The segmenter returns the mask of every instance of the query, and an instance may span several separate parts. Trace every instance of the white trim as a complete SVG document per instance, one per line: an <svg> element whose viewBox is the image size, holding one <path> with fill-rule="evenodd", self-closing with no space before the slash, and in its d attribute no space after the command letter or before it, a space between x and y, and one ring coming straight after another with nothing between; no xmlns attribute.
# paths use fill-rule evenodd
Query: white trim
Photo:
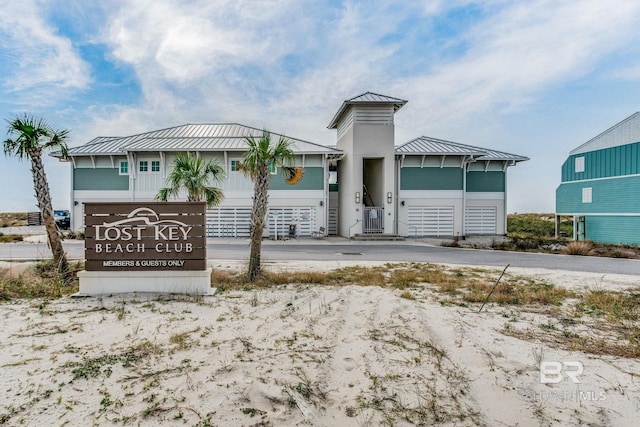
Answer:
<svg viewBox="0 0 640 427"><path fill-rule="evenodd" d="M585 156L581 156L579 157L575 157L574 160L574 172L577 173L581 173L585 172Z"/></svg>
<svg viewBox="0 0 640 427"><path fill-rule="evenodd" d="M421 199L423 200L428 199L462 199L463 195L463 190L399 190L399 199Z"/></svg>
<svg viewBox="0 0 640 427"><path fill-rule="evenodd" d="M615 217L619 216L626 217L636 217L640 216L640 213L588 213L584 212L580 213L558 213L557 211L556 215L563 216L594 216Z"/></svg>
<svg viewBox="0 0 640 427"><path fill-rule="evenodd" d="M109 156L110 159L112 168L115 168L115 165L114 156L112 155Z"/></svg>
<svg viewBox="0 0 640 427"><path fill-rule="evenodd" d="M162 176L163 179L167 178L166 177L166 157L164 152L161 151L159 152L160 156L160 169Z"/></svg>
<svg viewBox="0 0 640 427"><path fill-rule="evenodd" d="M466 192L466 200L505 200L505 193L501 192Z"/></svg>
<svg viewBox="0 0 640 427"><path fill-rule="evenodd" d="M582 203L585 204L592 203L593 197L592 187L583 187L582 190Z"/></svg>
<svg viewBox="0 0 640 427"><path fill-rule="evenodd" d="M136 165L135 163L137 174L162 174L162 163L160 158L150 157L141 157L136 160ZM140 162L147 162L147 171L140 171ZM159 163L159 171L154 171L152 170L154 161Z"/></svg>
<svg viewBox="0 0 640 427"><path fill-rule="evenodd" d="M577 183L581 183L595 181L600 181L605 180L616 179L625 178L640 177L640 174L631 174L629 175L620 175L608 177L596 178L587 179L579 180L567 181L561 182L561 186L562 184Z"/></svg>
<svg viewBox="0 0 640 427"><path fill-rule="evenodd" d="M126 160L120 160L118 163L118 170L119 176L129 176L130 174L130 168L129 164L128 159ZM125 162L127 163L127 173L122 173L122 163L126 163Z"/></svg>
<svg viewBox="0 0 640 427"><path fill-rule="evenodd" d="M242 158L240 157L229 157L227 166L228 168L228 174L241 174L241 172L237 170L233 170L232 165L233 162L241 163L242 162Z"/></svg>
<svg viewBox="0 0 640 427"><path fill-rule="evenodd" d="M91 155L90 157L92 164L94 170L96 167L95 156Z"/></svg>
<svg viewBox="0 0 640 427"><path fill-rule="evenodd" d="M447 156L446 155L442 155L444 156L441 156L441 161L440 168L444 168L444 164Z"/></svg>

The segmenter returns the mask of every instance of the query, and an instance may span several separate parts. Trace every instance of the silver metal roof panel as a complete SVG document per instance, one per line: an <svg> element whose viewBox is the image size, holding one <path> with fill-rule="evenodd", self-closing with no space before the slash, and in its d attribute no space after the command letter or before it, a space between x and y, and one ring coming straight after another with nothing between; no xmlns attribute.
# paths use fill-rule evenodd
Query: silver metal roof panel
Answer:
<svg viewBox="0 0 640 427"><path fill-rule="evenodd" d="M189 124L125 137L99 137L82 146L69 148L69 156L92 155L103 155L124 154L131 151L241 151L245 151L247 146L246 137L260 138L264 130L237 124ZM283 137L292 142L292 149L294 153L307 154L342 154L340 150L270 132L273 138ZM60 157L60 152L51 154L55 157Z"/></svg>
<svg viewBox="0 0 640 427"><path fill-rule="evenodd" d="M367 92L347 100L345 100L332 119L327 128L332 129L337 128L337 122L350 105L361 104L392 104L394 108L394 112L397 111L405 105L408 101L397 98L391 97L370 92Z"/></svg>
<svg viewBox="0 0 640 427"><path fill-rule="evenodd" d="M640 142L640 112L636 112L630 116L571 151L570 155L578 154L608 148L624 145L637 142Z"/></svg>
<svg viewBox="0 0 640 427"><path fill-rule="evenodd" d="M463 144L424 136L415 139L396 147L395 151L397 155L464 155L473 156L480 160L492 160L525 161L530 159L526 157L490 149Z"/></svg>

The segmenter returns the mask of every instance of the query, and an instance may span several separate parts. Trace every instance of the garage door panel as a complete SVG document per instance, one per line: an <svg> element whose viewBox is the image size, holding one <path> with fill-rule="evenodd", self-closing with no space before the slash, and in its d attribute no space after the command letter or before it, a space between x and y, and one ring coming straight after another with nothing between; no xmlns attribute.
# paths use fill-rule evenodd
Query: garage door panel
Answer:
<svg viewBox="0 0 640 427"><path fill-rule="evenodd" d="M468 235L495 235L497 232L497 209L494 205L489 207L467 207L465 211L465 233Z"/></svg>
<svg viewBox="0 0 640 427"><path fill-rule="evenodd" d="M454 206L440 206L438 207L410 207L408 210L408 216L409 232L419 236L453 236L454 232Z"/></svg>

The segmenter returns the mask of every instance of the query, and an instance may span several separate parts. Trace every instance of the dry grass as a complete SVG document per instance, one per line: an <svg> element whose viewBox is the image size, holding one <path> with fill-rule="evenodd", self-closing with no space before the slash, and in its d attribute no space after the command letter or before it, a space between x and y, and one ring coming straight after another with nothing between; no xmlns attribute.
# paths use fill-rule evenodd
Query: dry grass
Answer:
<svg viewBox="0 0 640 427"><path fill-rule="evenodd" d="M516 307L521 313L531 312L548 316L548 321L534 330L520 330L508 324L503 333L526 339L548 342L565 349L628 357L640 357L640 289L624 292L593 290L579 294L557 286L520 276L514 276L507 274L494 290L487 302L505 307ZM370 267L354 266L323 272L306 271L296 272L273 272L265 271L260 279L250 283L244 274L218 270L211 272L212 284L221 292L232 290L247 291L281 285L362 286L377 286L400 291L398 297L418 303L431 295L442 303L452 303L464 306L483 303L495 284L500 271L471 268L449 268L439 265L420 263L407 263ZM16 278L10 276L7 271L0 271L0 301L16 298L55 298L78 291L76 282L72 287L61 286L51 262L33 266ZM438 297L446 294L445 301Z"/></svg>
<svg viewBox="0 0 640 427"><path fill-rule="evenodd" d="M4 234L0 231L0 243L10 243L19 241L23 241L23 237L21 235L13 234Z"/></svg>
<svg viewBox="0 0 640 427"><path fill-rule="evenodd" d="M0 228L9 227L27 226L27 213L23 212L10 212L8 213L0 213Z"/></svg>
<svg viewBox="0 0 640 427"><path fill-rule="evenodd" d="M578 312L596 317L603 317L610 321L617 322L632 321L636 321L640 319L640 291L623 292L600 290L593 290L586 293L576 307Z"/></svg>
<svg viewBox="0 0 640 427"><path fill-rule="evenodd" d="M533 304L552 305L557 305L567 298L573 295L570 291L547 283L531 281L519 277L509 278L506 282L497 285L489 301L502 305L529 305ZM468 302L483 302L486 298L494 284L478 281L467 286L463 299Z"/></svg>
<svg viewBox="0 0 640 427"><path fill-rule="evenodd" d="M0 300L8 300L16 298L56 298L74 293L78 291L78 283L76 279L72 285L66 286L61 283L56 267L52 261L45 261L36 264L30 267L23 273L16 277L5 269L0 269ZM81 264L71 265L72 270L78 271Z"/></svg>
<svg viewBox="0 0 640 427"><path fill-rule="evenodd" d="M586 241L573 241L568 244L564 247L563 252L568 255L574 255L591 256L595 255L593 248L593 243Z"/></svg>

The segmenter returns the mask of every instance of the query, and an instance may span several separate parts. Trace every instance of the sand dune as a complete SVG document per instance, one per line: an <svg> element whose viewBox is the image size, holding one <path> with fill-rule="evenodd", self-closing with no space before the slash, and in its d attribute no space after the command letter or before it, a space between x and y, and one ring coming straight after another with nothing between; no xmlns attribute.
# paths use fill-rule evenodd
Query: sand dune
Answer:
<svg viewBox="0 0 640 427"><path fill-rule="evenodd" d="M477 308L443 304L428 284L411 289L412 300L402 296L402 291L371 286L284 286L259 290L226 292L206 298L133 294L77 299L67 298L51 301L16 301L0 304L0 327L3 337L0 346L0 420L7 425L94 425L305 426L452 425L515 426L566 425L635 426L640 409L640 363L636 360L572 352L503 334L507 316L517 316L519 329L547 322L545 315L490 304L479 314ZM553 273L536 270L527 273L573 286L634 286L635 278L620 276L609 279L575 273ZM560 384L541 384L539 361L578 361L584 365L579 384L566 377ZM272 264L268 268L295 269L300 265ZM304 269L338 267L308 263ZM217 268L237 268L239 264L225 263Z"/></svg>

